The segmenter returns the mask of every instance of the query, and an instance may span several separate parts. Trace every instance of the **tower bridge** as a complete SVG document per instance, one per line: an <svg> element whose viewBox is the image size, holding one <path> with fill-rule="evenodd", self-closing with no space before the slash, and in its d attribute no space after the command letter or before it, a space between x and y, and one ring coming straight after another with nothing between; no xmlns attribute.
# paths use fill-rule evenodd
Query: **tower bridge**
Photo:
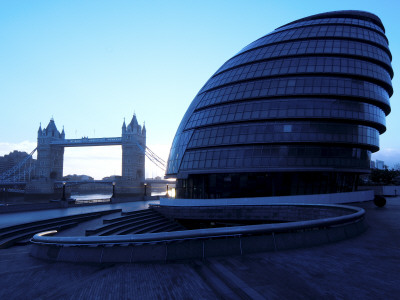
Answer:
<svg viewBox="0 0 400 300"><path fill-rule="evenodd" d="M37 138L37 148L33 151L26 160L4 174L0 174L0 186L10 186L17 184L21 186L26 185L26 194L43 196L47 194L50 196L54 194L54 190L63 179L64 147L71 147L105 146L120 145L122 148L122 175L115 180L119 194L131 195L144 193L145 175L145 155L159 167L165 170L165 162L160 158L146 146L146 130L145 125L139 125L135 113L127 126L124 119L122 127L121 137L114 137L94 138L84 137L80 139L66 139L64 128L60 132L57 128L53 117L45 128L39 127ZM26 168L26 161L31 161L32 155L37 150L37 160L33 167ZM25 174L22 180L20 174L23 166L25 170L29 170L29 180Z"/></svg>
<svg viewBox="0 0 400 300"><path fill-rule="evenodd" d="M84 137L80 139L65 139L65 134L64 129L59 133L53 118L51 119L47 127L42 129L40 125L38 132L37 156L36 177L45 179L62 180L63 173L64 151L65 147L105 146L112 145L122 145L122 179L124 182L143 181L145 173L145 153L141 150L146 148L146 127L139 125L135 114L130 122L127 127L124 120L121 137L103 138L92 138Z"/></svg>

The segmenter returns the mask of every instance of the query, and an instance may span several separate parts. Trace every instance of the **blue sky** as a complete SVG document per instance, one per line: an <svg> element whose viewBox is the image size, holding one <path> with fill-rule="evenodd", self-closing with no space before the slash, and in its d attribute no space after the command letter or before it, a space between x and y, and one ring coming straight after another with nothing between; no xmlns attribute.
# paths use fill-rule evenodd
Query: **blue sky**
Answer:
<svg viewBox="0 0 400 300"><path fill-rule="evenodd" d="M0 5L0 92L1 109L0 128L0 156L16 149L30 152L35 147L38 125L46 126L53 116L60 131L64 125L67 138L120 136L124 116L129 122L135 111L140 124L146 122L148 146L155 152L166 159L176 130L182 117L193 98L211 75L227 60L252 41L291 21L314 14L328 11L353 9L369 11L379 16L384 23L392 52L395 75L393 80L394 94L391 99L392 112L387 118L387 132L380 137L381 150L372 158L385 160L389 165L400 162L400 140L397 132L400 128L400 105L397 94L400 86L397 74L400 56L400 37L398 21L399 4L395 1L341 1L254 1L250 0L242 1L118 1L11 1L1 0ZM88 174L97 178L121 172L121 147L105 147L101 148L67 148L65 154L64 173ZM147 176L163 175L161 171L147 163Z"/></svg>

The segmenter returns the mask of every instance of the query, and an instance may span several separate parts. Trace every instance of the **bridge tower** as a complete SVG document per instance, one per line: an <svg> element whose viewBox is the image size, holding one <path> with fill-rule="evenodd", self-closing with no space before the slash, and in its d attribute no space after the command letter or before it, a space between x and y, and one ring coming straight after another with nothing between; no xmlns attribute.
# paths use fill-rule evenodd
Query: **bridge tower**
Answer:
<svg viewBox="0 0 400 300"><path fill-rule="evenodd" d="M38 132L37 153L37 165L35 175L39 178L51 179L58 180L62 180L63 172L64 146L51 145L52 142L58 140L64 140L65 138L64 128L60 134L56 126L53 117L49 123L47 127L42 129L40 125Z"/></svg>
<svg viewBox="0 0 400 300"><path fill-rule="evenodd" d="M130 123L126 126L124 119L122 130L122 187L125 193L140 194L141 195L145 177L145 160L146 138L146 129L144 123L143 126L139 125L135 113Z"/></svg>

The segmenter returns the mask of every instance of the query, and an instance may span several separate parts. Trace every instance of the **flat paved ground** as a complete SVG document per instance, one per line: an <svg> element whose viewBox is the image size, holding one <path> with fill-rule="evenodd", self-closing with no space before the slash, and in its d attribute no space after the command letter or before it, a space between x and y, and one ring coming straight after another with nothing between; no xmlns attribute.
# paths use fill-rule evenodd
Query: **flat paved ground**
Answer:
<svg viewBox="0 0 400 300"><path fill-rule="evenodd" d="M370 202L356 205L366 209L369 229L359 237L337 243L311 248L247 255L240 257L225 257L169 264L118 264L103 266L51 263L35 259L29 256L29 246L19 246L8 249L0 250L0 299L234 299L400 299L400 197L387 199L389 203L383 208L377 208Z"/></svg>

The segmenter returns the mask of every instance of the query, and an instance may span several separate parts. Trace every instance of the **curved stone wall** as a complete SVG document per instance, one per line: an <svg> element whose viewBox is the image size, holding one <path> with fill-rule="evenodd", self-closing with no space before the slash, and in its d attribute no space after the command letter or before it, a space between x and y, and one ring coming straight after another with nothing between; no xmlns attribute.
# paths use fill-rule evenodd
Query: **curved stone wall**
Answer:
<svg viewBox="0 0 400 300"><path fill-rule="evenodd" d="M361 208L347 206L307 205L280 205L263 207L263 215L267 215L268 208L275 220L281 219L292 220L292 222L202 229L168 232L126 235L103 236L67 237L47 236L55 232L47 232L35 235L32 239L31 255L38 258L55 261L106 263L127 262L171 261L185 259L193 259L229 255L242 255L250 253L281 250L313 246L334 242L359 235L367 229L364 220L365 211ZM245 214L245 218L259 218L260 208L256 206L243 208L238 206L235 214L231 208L213 206L205 213L212 217L212 210L217 213L216 218L236 218L236 214ZM187 209L191 209L192 216L197 218L202 209L197 208L179 207L175 210L171 207L160 210L171 218L180 218ZM303 216L304 213L311 218L306 220Z"/></svg>

